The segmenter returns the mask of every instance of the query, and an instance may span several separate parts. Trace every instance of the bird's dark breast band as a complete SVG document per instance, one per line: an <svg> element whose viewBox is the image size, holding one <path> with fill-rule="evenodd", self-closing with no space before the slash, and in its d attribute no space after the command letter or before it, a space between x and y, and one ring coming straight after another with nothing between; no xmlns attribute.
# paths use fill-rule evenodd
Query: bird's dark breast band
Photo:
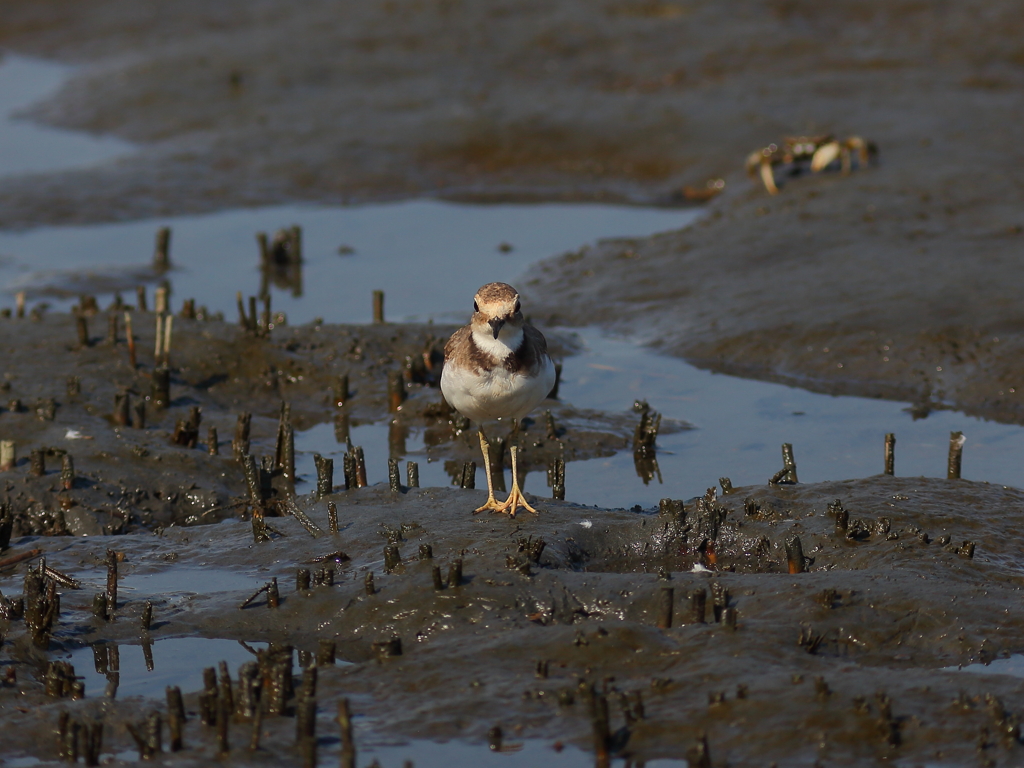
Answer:
<svg viewBox="0 0 1024 768"><path fill-rule="evenodd" d="M507 371L511 373L518 373L524 376L534 374L539 367L541 357L546 351L544 347L538 348L536 344L525 344L527 328L524 328L524 340L516 350L508 355L502 360L497 360L491 355L480 348L471 334L468 337L468 361L476 371L481 371L498 363Z"/></svg>

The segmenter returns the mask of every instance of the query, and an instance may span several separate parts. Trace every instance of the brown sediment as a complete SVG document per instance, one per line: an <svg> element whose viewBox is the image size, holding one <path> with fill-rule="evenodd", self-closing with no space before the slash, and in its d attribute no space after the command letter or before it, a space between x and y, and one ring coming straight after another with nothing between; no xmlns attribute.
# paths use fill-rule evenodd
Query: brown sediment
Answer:
<svg viewBox="0 0 1024 768"><path fill-rule="evenodd" d="M667 514L603 510L550 501L539 516L514 521L532 542L518 544L507 535L511 520L481 520L468 513L486 493L434 488L395 496L386 485L332 494L331 499L351 510L343 534L348 555L333 586L281 601L276 611L237 611L238 593L212 591L201 600L165 605L150 632L155 642L186 627L203 635L296 645L311 661L329 641L346 666L321 669L316 690L318 707L334 708L343 696L359 702L353 712L373 718L375 732L437 739L486 732L513 712L530 738L560 739L592 749L594 721L583 692L575 705L561 693L583 681L613 702L626 700L624 732L615 709L597 718L602 743L610 754L649 760L683 753L701 731L729 763L782 759L807 749L798 727L810 706L826 708L816 729L826 734L834 754L855 761L896 754L913 763L939 750L956 761L975 753L975 734L989 716L984 703L950 709L962 690L969 702L992 693L1011 714L1022 707L1015 679L945 669L1015 653L1024 634L1022 622L997 608L1012 599L1021 576L1013 536L1024 507L1022 492L983 483L881 476L861 480L742 488L710 503L724 510L715 537L718 568L700 572L698 501L665 503ZM131 570L122 577L127 588L134 574L203 567L211 557L227 570L302 561L310 545L298 522L284 518L276 523L288 535L249 549L229 525L203 529L203 552L184 546L196 529L170 527L159 537L118 536ZM379 577L373 596L360 581L379 560L382 525L415 548L430 541L433 548L456 554L446 586L435 560L408 560ZM295 721L266 712L261 748L276 756L294 748ZM54 538L48 562L69 573L85 553L112 540L85 537L69 548ZM134 621L75 628L55 624L54 643L74 632L79 642L138 632ZM855 540L835 538L836 498L871 532ZM505 558L544 540L530 576L508 571ZM274 711L288 711L310 698L276 680ZM217 748L217 729L188 729L188 749ZM68 592L61 599L72 612L89 602L88 592ZM801 542L805 572L790 576L795 535ZM27 671L23 702L42 695L41 686ZM728 723L740 711L750 719L739 734ZM209 703L210 723L217 723L220 692ZM973 560L959 553L963 540L975 544ZM672 594L686 596L673 617L669 615ZM887 723L885 732L865 739L879 718ZM859 696L871 717L851 714ZM538 657L546 661L546 676L536 676ZM114 699L111 713L131 706ZM585 513L591 528L576 524Z"/></svg>
<svg viewBox="0 0 1024 768"><path fill-rule="evenodd" d="M1024 322L1016 293L1022 191L1005 169L1018 163L1022 81L1019 8L999 0L977 9L904 2L595 3L365 3L349 5L342 25L335 5L315 3L285 13L186 2L162 9L110 0L82 5L2 3L4 47L86 61L82 76L33 114L67 127L114 133L142 143L138 155L114 166L8 180L0 192L0 225L106 220L300 199L334 202L436 193L471 199L596 199L675 203L712 177L726 180L701 222L685 231L634 241L608 241L538 266L523 286L535 318L631 331L703 366L822 390L911 400L920 414L946 406L1018 424ZM512 526L548 543L533 561L509 534L511 521L469 515L483 492L434 488L403 494L366 486L365 456L353 445L344 465L346 490L317 489L342 515L328 526L350 558L306 597L267 594L274 611L233 610L245 595L212 593L184 604L155 603L162 621L150 634L186 633L316 647L325 634L350 667L323 670L316 695L339 712L345 764L355 764L351 715L367 715L381 733L503 742L494 722L514 720L528 736L562 740L635 761L687 754L691 764L1008 762L1020 759L1015 720L1024 707L1016 680L943 669L1021 652L1024 626L1009 606L1018 604L1021 492L959 479L960 452L950 450L948 480L895 478L890 441L884 477L799 486L790 451L773 486L733 488L692 501L666 500L661 515L583 508L558 500ZM429 388L402 381L409 399L389 397L388 374L422 353L435 329L390 325L270 329L254 298L239 309L244 329L179 318L173 367L147 327L138 334L164 368L118 361L89 337L84 305L76 345L67 315L18 325L0 319L0 343L11 370L30 370L12 400L67 397L50 422L3 412L4 441L31 450L39 475L18 464L4 472L12 507L11 567L23 547L40 545L63 574L115 547L139 573L194 566L216 556L224 568L295 566L322 552L299 524L324 520L323 503L295 497L296 514L268 523L288 489L287 424L269 466L262 461L286 399L296 429L348 417L422 419L463 481L478 448ZM83 725L45 698L39 647L136 637L136 621L76 623L90 608L88 594L64 594L63 614L51 579L31 590L34 631L3 627L17 683L0 687L6 750L29 752L59 733L77 751ZM773 198L740 169L746 153L790 132L872 138L881 149L878 165L780 181ZM628 448L636 421L619 414L574 414L590 426L565 447L557 432L574 411L560 404L526 455L561 481L562 461ZM274 707L252 711L251 741L278 763L294 761L294 726L281 724L293 688L289 661L260 661ZM166 438L194 405L224 429L243 411L232 457L208 456ZM203 730L189 731L188 748L227 753L229 712L214 688ZM402 547L429 536L438 559L381 562L381 527L402 525ZM44 458L70 428L94 439L76 445L72 488L45 474ZM150 423L115 432L107 418L116 392L151 398ZM131 704L114 699L103 705L113 752L130 747L123 725L140 717ZM204 527L200 549L194 524L251 514L258 543L229 525ZM100 618L141 610L118 602L115 592L98 594ZM621 730L608 701L632 701L642 688L647 706L624 708ZM309 697L302 712L304 759L311 757ZM654 423L636 432L644 462ZM138 728L141 749L156 752L155 740ZM80 386L59 390L71 370Z"/></svg>

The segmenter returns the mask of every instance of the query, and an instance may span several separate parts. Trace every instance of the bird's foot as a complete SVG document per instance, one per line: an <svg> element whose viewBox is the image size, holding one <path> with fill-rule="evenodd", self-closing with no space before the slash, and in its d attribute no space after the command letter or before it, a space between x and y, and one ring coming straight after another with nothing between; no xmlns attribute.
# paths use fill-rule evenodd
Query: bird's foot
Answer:
<svg viewBox="0 0 1024 768"><path fill-rule="evenodd" d="M508 514L510 517L514 518L518 507L520 507L536 515L538 511L528 504L524 495L517 485L513 485L512 490L507 500L493 507L494 511Z"/></svg>
<svg viewBox="0 0 1024 768"><path fill-rule="evenodd" d="M482 506L475 509L473 515L484 511L504 511L504 503L498 502L492 494L489 494L486 503Z"/></svg>

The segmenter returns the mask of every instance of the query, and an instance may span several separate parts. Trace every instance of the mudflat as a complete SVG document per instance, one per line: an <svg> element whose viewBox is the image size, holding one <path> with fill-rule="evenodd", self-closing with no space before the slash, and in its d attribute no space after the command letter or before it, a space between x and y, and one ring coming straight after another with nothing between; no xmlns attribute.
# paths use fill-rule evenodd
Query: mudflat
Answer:
<svg viewBox="0 0 1024 768"><path fill-rule="evenodd" d="M834 2L522 2L182 3L147 5L118 2L1 4L0 44L11 50L79 63L80 75L30 114L52 125L121 136L138 144L136 155L92 170L3 180L0 225L10 227L122 219L296 200L351 202L429 195L481 200L608 200L677 206L722 179L697 226L645 239L611 241L537 265L520 286L538 324L603 325L708 367L833 392L912 400L921 414L944 406L1018 424L1023 336L1016 273L1024 228L1017 121L1024 105L1024 23L1014 3ZM63 489L54 468L34 475L26 452L4 479L14 534L5 557L40 549L59 572L95 569L109 548L124 555L123 577L218 562L226 571L336 567L330 585L286 587L276 609L212 587L205 601L154 597L153 639L183 634L270 642L312 653L328 640L351 666L322 666L315 700L328 711L344 696L373 721L357 733L485 739L499 725L508 738L558 739L638 760L689 755L691 765L766 763L858 765L881 759L941 765L1012 763L1020 757L1020 684L1012 677L947 669L1020 653L1020 491L981 483L884 477L820 484L767 486L665 502L660 510L601 510L551 500L536 518L473 517L483 491L371 487L294 497L278 475L274 487L290 516L264 518L233 455L214 457L170 440L193 406L228 433L241 410L270 436L285 398L299 424L334 419L330 391L341 358L368 383L352 404L367 419L386 414L387 373L432 343L426 329L286 328L265 339L213 320L178 333L169 409L148 411L149 427L134 430L113 420L114 395L151 396L143 369L126 368L123 344L75 346L72 317L0 320L11 407L0 414L2 436L60 462L67 428L84 429L92 445L75 450L77 482ZM51 632L32 631L5 597L0 654L12 669L0 690L7 754L57 758L57 747L38 752L66 709L76 722L105 721L108 751L128 750L138 702L54 699L53 655L85 644L141 642L142 600L122 600L113 622L94 615L93 595L65 587ZM783 178L775 196L742 168L748 153L792 135L862 136L879 147L875 163ZM297 750L292 719L312 696L296 677L294 696L267 710L260 751L246 751L254 711L233 707L231 761L243 764L285 759ZM407 419L433 419L454 462L470 460L473 441L423 386L411 392ZM558 414L555 420L591 425L589 455L628 445L632 422L619 415ZM178 762L200 762L221 749L217 729L191 720ZM38 631L53 603L47 574L26 582L24 609ZM338 505L339 532L315 537L301 528L295 508L326 530L326 502ZM283 681L284 651L258 659L263 678ZM189 694L189 713L214 705Z"/></svg>
<svg viewBox="0 0 1024 768"><path fill-rule="evenodd" d="M703 225L684 233L605 248L547 266L529 292L563 322L606 322L708 366L835 391L909 398L934 406L953 405L996 419L1018 421L1020 319L1014 270L1021 241L1020 143L1015 140L1024 70L1019 13L1012 2L985 2L982 11L952 3L799 2L505 2L310 2L298 10L271 2L140 6L128 2L3 4L3 46L84 64L81 74L31 115L54 125L116 135L140 143L138 155L99 170L8 180L0 189L0 223L6 226L113 219L291 200L360 201L428 194L486 199L603 199L669 203L713 177L727 182ZM878 165L845 177L835 173L790 180L774 198L741 170L747 154L789 135L863 136L879 147Z"/></svg>

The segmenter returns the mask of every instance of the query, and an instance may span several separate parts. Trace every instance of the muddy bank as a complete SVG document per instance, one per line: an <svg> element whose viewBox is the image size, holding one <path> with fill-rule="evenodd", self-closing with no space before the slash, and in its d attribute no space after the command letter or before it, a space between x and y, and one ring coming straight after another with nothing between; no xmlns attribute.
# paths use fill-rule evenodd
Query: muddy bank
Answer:
<svg viewBox="0 0 1024 768"><path fill-rule="evenodd" d="M31 110L36 119L78 130L115 134L140 144L139 157L66 178L6 181L0 218L4 225L119 218L301 199L322 202L429 194L670 200L680 186L726 175L732 184L747 153L787 133L833 131L870 137L904 168L903 185L925 188L944 204L979 198L1013 209L1013 184L993 171L1017 158L1011 119L1021 78L1018 20L1013 3L988 2L982 15L954 4L754 2L729 5L698 2L505 2L480 5L452 0L305 4L299 9L273 2L209 4L190 2L145 6L113 0L66 8L61 4L6 4L0 43L16 51L82 63L83 71L60 94Z"/></svg>
<svg viewBox="0 0 1024 768"><path fill-rule="evenodd" d="M349 423L389 418L388 374L429 377L431 352L448 331L420 326L275 328L268 341L219 321L176 319L167 409L153 407L153 317L136 315L140 368L129 367L125 342L105 343L106 316L93 316L83 345L69 316L44 315L39 321L0 319L4 364L0 431L18 444L19 463L0 477L13 515L10 557L42 548L51 567L81 577L83 590L61 587L46 652L34 644L15 603L3 602L0 701L7 753L57 759L49 740L64 708L80 721L105 720L107 754L133 749L125 722L162 703L45 697L46 665L65 650L142 642L143 596L155 607L150 640L187 636L289 644L307 656L331 641L344 665L322 667L317 691L322 751L338 749L328 715L344 695L364 719L358 738L391 735L487 739L490 728L646 759L688 754L705 732L713 764L903 762L956 765L1019 762L1020 680L943 669L1022 653L1019 491L981 483L881 477L808 486L764 486L645 511L583 508L569 502L543 501L539 518L472 517L484 491L446 488L334 490L320 500L274 476L263 531L230 444L240 412L252 413L251 453L274 457L283 399L295 428L332 421L343 444L346 426L333 400L337 375L350 374ZM537 321L605 325L711 367L830 390L913 400L921 412L947 404L1017 423L1021 326L1015 293L1021 192L1009 169L1019 165L1020 22L1015 6L896 3L364 3L336 6L255 4L144 6L114 1L83 6L4 4L4 46L84 63L82 76L32 114L58 125L119 135L140 144L138 156L92 171L3 181L0 226L107 220L289 200L347 201L429 194L498 199L596 198L677 203L679 187L719 176L727 182L699 226L643 241L605 243L536 268L526 289ZM774 198L739 169L748 152L790 133L860 134L879 144L879 163L851 173L788 179ZM542 417L527 427L530 461L601 454L628 446L637 414L595 414L552 403L553 437ZM438 456L458 464L476 457L475 436L442 410L430 384L411 380L398 421L436 430ZM252 711L230 716L231 763L294 760L297 697L257 728L263 751L247 751ZM218 751L215 727L200 725L198 692L186 690L186 750L168 761L204 764ZM122 552L124 591L111 623L93 615L107 548ZM133 577L207 573L204 594L129 591ZM282 601L272 609L265 594L244 610L235 576L278 580ZM290 499L326 531L328 501L338 505L340 532L314 538L278 503ZM146 427L114 424L123 397L146 404ZM17 602L29 564L2 569L4 596ZM69 489L58 472L66 452L75 460ZM31 475L30 450L43 450L44 474ZM220 456L209 456L208 426L218 427ZM266 659L260 676L276 680L282 665ZM293 589L305 567L321 584Z"/></svg>
<svg viewBox="0 0 1024 768"><path fill-rule="evenodd" d="M1022 493L981 483L885 477L823 484L745 488L649 510L608 511L543 500L538 517L504 518L471 515L484 491L366 488L297 503L326 531L328 500L338 504L339 532L313 538L292 518L277 519L273 539L256 544L248 522L166 529L157 535L16 540L10 552L41 546L51 568L82 577L82 590L62 589L61 611L50 642L50 656L84 646L134 645L162 640L183 635L291 645L313 660L325 641L333 643L341 666L324 662L316 688L322 751L335 751L337 728L328 722L340 697L349 697L361 721L359 738L398 732L412 737L488 739L494 725L507 735L594 746L593 697L610 703L609 749L637 760L685 755L705 733L715 765L777 760L808 766L818 759L845 766L880 759L948 764L1019 759L1018 715L1024 703L1015 677L957 671L955 665L992 661L1021 650L1023 628L1012 609L1023 584L1014 532L1021 526ZM28 736L53 727L62 708L87 721L103 717L109 752L133 750L125 723L140 720L139 703L107 699L92 690L82 702L45 697L39 677L46 663L19 623L11 621L1 655L18 681L0 689L9 748L54 760L55 748L38 749ZM240 711L231 718L229 762L244 765L295 756L295 694L284 715L265 714L258 754L245 749L253 726ZM217 728L198 723L199 698L186 694L185 750L173 762L190 764L217 751ZM104 590L103 564L107 547L120 552L118 616L108 623L92 615L93 595ZM158 574L208 574L207 587L185 601L169 586L154 595L132 587ZM251 592L227 576L251 573L254 585L276 576L280 604L269 608L265 594L240 610ZM296 569L333 569L331 584L296 588ZM154 623L142 634L139 622L146 600L153 604ZM217 658L195 659L195 666L213 666ZM140 706L164 710L155 700Z"/></svg>
<svg viewBox="0 0 1024 768"><path fill-rule="evenodd" d="M133 312L137 367L132 368L122 312L97 312L86 317L85 346L73 316L50 312L34 319L0 318L0 353L5 361L0 387L0 439L15 442L16 464L0 477L15 518L15 535L117 533L172 524L210 523L226 517L245 516L246 482L233 445L238 440L239 419L248 413L245 454L276 457L279 476L282 405L286 404L290 430L299 431L332 422L336 441L344 447L354 426L386 422L390 457L403 458L409 431L422 428L430 461L443 461L455 481L468 461L481 464L477 431L446 406L438 388L443 345L453 328L429 325L279 325L266 335L217 319L174 318L166 391L154 360L156 314ZM511 458L505 448L513 438L525 446L524 470L544 469L556 459L575 460L611 455L631 446L640 414L585 411L554 399L527 421L518 437L493 432L494 455L507 465ZM311 492L316 477L298 478L298 484L276 476L277 496ZM551 336L551 351L560 358L575 349L573 336ZM687 427L667 418L662 424L663 434ZM65 460L72 462L70 487L60 475ZM111 316L120 322L115 342L110 339ZM335 468L335 481L342 482L341 465ZM384 463L387 456L371 456L368 460ZM41 461L43 474L37 474L34 461Z"/></svg>
<svg viewBox="0 0 1024 768"><path fill-rule="evenodd" d="M1020 366L1024 319L1017 307L1012 258L1022 243L1009 219L974 229L944 224L926 247L912 247L904 218L910 205L887 213L889 234L854 219L860 216L821 198L836 195L844 206L874 210L874 186L892 171L883 165L856 176L798 180L773 199L755 189L717 207L708 220L689 229L644 240L608 241L531 268L523 285L547 322L572 325L597 322L712 370L789 383L816 391L911 401L920 413L948 406L990 419L1013 423L1024 421L1024 404L1018 395L1024 376Z"/></svg>

